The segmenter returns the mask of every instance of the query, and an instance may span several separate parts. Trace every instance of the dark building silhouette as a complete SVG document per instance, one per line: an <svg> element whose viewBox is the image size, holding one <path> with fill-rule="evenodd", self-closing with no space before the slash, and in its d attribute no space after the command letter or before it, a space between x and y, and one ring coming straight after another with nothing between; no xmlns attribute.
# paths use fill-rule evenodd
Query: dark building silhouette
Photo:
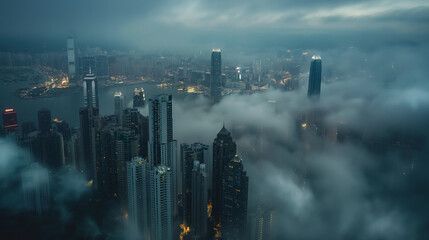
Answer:
<svg viewBox="0 0 429 240"><path fill-rule="evenodd" d="M241 158L236 155L229 161L223 173L222 192L222 212L221 217L222 235L222 239L227 240L233 240L246 239L247 213L248 191L248 178L244 170Z"/></svg>
<svg viewBox="0 0 429 240"><path fill-rule="evenodd" d="M212 50L211 59L211 74L210 89L211 103L214 104L220 102L221 98L222 86L222 68L221 53L220 49L214 49Z"/></svg>
<svg viewBox="0 0 429 240"><path fill-rule="evenodd" d="M195 166L195 162L202 164L204 164L204 170L206 176L207 175L207 171L206 167L208 163L209 159L208 150L209 146L199 143L195 143L191 145L185 144L181 144L181 159L182 167L181 165L182 179L182 200L183 218L182 222L187 226L193 228L194 222L191 220L192 216L192 207L194 203L194 199L192 190L195 184L199 185L204 183L200 182L194 182L193 179L194 170ZM205 178L207 182L205 184L206 190L208 195L208 178L207 176ZM198 166L196 170L199 177L200 175L200 171ZM207 203L205 203L205 211L207 211ZM207 221L207 218L204 220Z"/></svg>
<svg viewBox="0 0 429 240"><path fill-rule="evenodd" d="M46 109L42 109L38 111L38 123L39 131L43 134L45 134L51 131L52 127L52 123L51 114L50 110Z"/></svg>
<svg viewBox="0 0 429 240"><path fill-rule="evenodd" d="M40 132L37 134L36 143L35 141L36 146L34 149L34 154L37 160L45 167L51 170L57 170L61 168L65 164L64 147L64 142L62 134L61 134L56 131L50 132Z"/></svg>
<svg viewBox="0 0 429 240"><path fill-rule="evenodd" d="M117 187L118 189L117 194L120 200L122 210L127 210L128 195L127 188L128 190L127 181L127 165L133 158L138 156L139 151L139 147L138 136L134 131L128 128L124 128L117 132L116 141L116 159Z"/></svg>
<svg viewBox="0 0 429 240"><path fill-rule="evenodd" d="M140 143L139 154L143 159L147 159L148 157L148 151L149 131L149 120L147 117L140 115L138 122L139 126L139 139Z"/></svg>
<svg viewBox="0 0 429 240"><path fill-rule="evenodd" d="M10 109L5 109L3 112L3 121L4 131L6 134L14 132L18 132L18 124L17 115L16 111L12 108L8 108Z"/></svg>
<svg viewBox="0 0 429 240"><path fill-rule="evenodd" d="M81 108L79 112L80 122L80 139L79 144L81 155L80 157L79 170L85 173L87 180L92 182L96 187L97 180L96 167L97 151L96 153L98 139L97 138L97 132L99 124L99 113L98 108Z"/></svg>
<svg viewBox="0 0 429 240"><path fill-rule="evenodd" d="M224 127L223 127L217 135L217 136L213 143L213 189L211 198L213 203L213 215L214 224L217 225L221 223L222 203L222 185L224 173L224 169L226 168L229 162L236 154L236 145L231 136L230 132Z"/></svg>
<svg viewBox="0 0 429 240"><path fill-rule="evenodd" d="M192 172L192 179L191 210L190 227L192 239L198 239L202 240L207 239L208 227L208 213L207 209L208 205L208 174L206 168L206 164L196 160L193 167Z"/></svg>
<svg viewBox="0 0 429 240"><path fill-rule="evenodd" d="M100 145L99 146L99 156L101 168L99 169L102 171L97 173L101 182L99 185L100 189L104 196L108 198L117 196L117 181L116 150L116 146L117 134L121 127L114 124L109 124L100 131L99 138Z"/></svg>
<svg viewBox="0 0 429 240"><path fill-rule="evenodd" d="M322 64L321 57L319 56L313 56L312 59L310 70L309 80L308 89L308 97L320 98L321 84Z"/></svg>

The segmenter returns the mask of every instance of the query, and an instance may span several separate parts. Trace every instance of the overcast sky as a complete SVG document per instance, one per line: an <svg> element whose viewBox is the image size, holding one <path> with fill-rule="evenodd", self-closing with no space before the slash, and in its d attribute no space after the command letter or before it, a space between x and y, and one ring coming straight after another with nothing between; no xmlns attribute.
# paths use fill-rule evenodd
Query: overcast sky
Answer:
<svg viewBox="0 0 429 240"><path fill-rule="evenodd" d="M133 49L170 50L220 47L224 48L261 49L280 47L289 48L329 48L341 46L355 46L369 48L378 47L382 45L417 45L429 40L429 2L425 0L382 0L378 1L360 0L307 0L303 1L281 0L221 0L217 1L201 0L186 0L182 1L164 0L153 1L141 0L39 0L35 1L23 0L1 0L0 15L0 33L2 47L25 45L29 40L34 39L33 44L39 42L59 42L70 34L75 34L81 42L87 42L101 46L118 47Z"/></svg>

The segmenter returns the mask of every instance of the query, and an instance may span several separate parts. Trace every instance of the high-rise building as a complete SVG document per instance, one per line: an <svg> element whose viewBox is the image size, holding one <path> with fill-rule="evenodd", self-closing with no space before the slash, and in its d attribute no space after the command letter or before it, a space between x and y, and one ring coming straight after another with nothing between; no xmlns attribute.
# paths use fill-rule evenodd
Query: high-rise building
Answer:
<svg viewBox="0 0 429 240"><path fill-rule="evenodd" d="M149 171L150 175L149 179L150 207L150 227L151 239L156 240L173 240L173 198L173 191L171 191L173 181L172 177L172 172L170 168L162 165L157 166L153 168L155 169Z"/></svg>
<svg viewBox="0 0 429 240"><path fill-rule="evenodd" d="M308 89L308 97L320 98L321 84L322 64L321 57L319 56L313 56L312 59L310 70L309 80Z"/></svg>
<svg viewBox="0 0 429 240"><path fill-rule="evenodd" d="M149 158L148 157L148 151L149 131L149 120L147 117L143 116L142 115L139 119L139 128L140 148L140 153L139 155L145 159Z"/></svg>
<svg viewBox="0 0 429 240"><path fill-rule="evenodd" d="M33 152L37 160L45 167L51 170L57 170L64 166L65 162L64 142L63 135L55 130L51 132L39 132L36 139L35 144L36 144Z"/></svg>
<svg viewBox="0 0 429 240"><path fill-rule="evenodd" d="M143 234L144 239L148 239L149 235L148 233L149 231L149 216L147 215L148 211L149 197L147 193L147 189L148 185L146 184L147 180L147 162L140 157L136 157L129 162L127 162L127 175L128 197L128 221L130 228Z"/></svg>
<svg viewBox="0 0 429 240"><path fill-rule="evenodd" d="M4 131L6 134L14 132L17 133L18 131L18 124L17 115L16 111L12 108L7 108L9 109L4 109L3 114L3 121Z"/></svg>
<svg viewBox="0 0 429 240"><path fill-rule="evenodd" d="M218 133L216 138L213 143L213 189L212 194L213 210L213 214L214 224L217 225L221 223L222 203L222 192L223 174L224 170L227 166L230 161L236 154L236 145L231 136L231 134L224 126Z"/></svg>
<svg viewBox="0 0 429 240"><path fill-rule="evenodd" d="M247 223L247 213L248 191L248 178L244 170L241 158L235 155L228 163L223 173L222 194L222 212L221 217L222 235L222 239L229 240L247 239L245 234Z"/></svg>
<svg viewBox="0 0 429 240"><path fill-rule="evenodd" d="M134 131L127 128L125 128L117 133L116 150L116 162L117 180L117 184L118 192L117 194L119 198L121 203L121 207L125 210L127 205L127 163L130 162L133 158L138 156L139 151L139 147L138 136Z"/></svg>
<svg viewBox="0 0 429 240"><path fill-rule="evenodd" d="M97 79L94 74L90 67L88 75L87 73L85 77L84 76L83 83L83 87L84 103L84 107L91 108L98 108L99 106L98 91L98 86Z"/></svg>
<svg viewBox="0 0 429 240"><path fill-rule="evenodd" d="M147 196L149 196L148 207L148 212L145 214L150 216L149 220L150 232L150 239L155 240L172 240L175 235L175 230L174 226L177 218L177 210L176 171L177 165L176 161L177 141L173 140L172 105L172 95L160 95L155 98L149 100L149 134L147 172L146 176Z"/></svg>
<svg viewBox="0 0 429 240"><path fill-rule="evenodd" d="M99 134L99 159L101 167L97 174L98 174L101 184L99 184L99 188L104 195L104 196L108 198L117 196L117 176L116 153L116 147L117 133L123 128L114 123L110 123L102 128Z"/></svg>
<svg viewBox="0 0 429 240"><path fill-rule="evenodd" d="M51 131L52 127L52 123L51 114L50 110L46 109L42 109L38 111L38 123L39 131L43 134L45 134Z"/></svg>
<svg viewBox="0 0 429 240"><path fill-rule="evenodd" d="M78 164L79 170L85 173L87 180L94 184L94 186L97 186L97 170L96 172L97 165L96 163L97 159L97 150L98 136L97 132L99 127L99 113L98 108L89 107L91 108L81 108L79 112L80 120L80 139L79 144L80 152L80 156L79 158L81 162Z"/></svg>
<svg viewBox="0 0 429 240"><path fill-rule="evenodd" d="M125 128L129 128L129 129L134 131L137 135L139 132L139 120L142 116L143 117L138 110L139 109L129 108L125 108L127 109L123 110L123 117L122 122L119 123Z"/></svg>
<svg viewBox="0 0 429 240"><path fill-rule="evenodd" d="M182 177L181 181L182 205L183 218L182 222L187 226L191 226L192 206L193 202L192 193L193 183L192 178L195 161L205 165L204 167L206 172L210 172L206 167L209 163L209 155L208 150L209 146L199 143L195 143L191 145L185 144L181 144L181 173ZM207 177L207 185L208 183L208 179Z"/></svg>
<svg viewBox="0 0 429 240"><path fill-rule="evenodd" d="M222 86L222 70L221 53L220 49L214 49L212 50L211 59L211 74L210 89L211 103L214 104L220 102L221 98Z"/></svg>
<svg viewBox="0 0 429 240"><path fill-rule="evenodd" d="M146 101L145 97L145 93L143 88L137 89L139 88L135 88L134 90L133 103L133 108L142 107L146 106L145 105L145 101Z"/></svg>
<svg viewBox="0 0 429 240"><path fill-rule="evenodd" d="M154 166L163 165L168 167L172 167L176 160L175 152L177 147L176 145L177 143L173 138L173 131L172 108L172 95L160 95L153 99L149 99L149 148L148 152L149 156L149 163Z"/></svg>
<svg viewBox="0 0 429 240"><path fill-rule="evenodd" d="M49 174L47 170L40 167L37 163L33 163L27 169L23 171L21 175L22 185L22 189L24 196L24 201L27 208L31 210L40 215L49 209L51 204L51 199L49 178Z"/></svg>
<svg viewBox="0 0 429 240"><path fill-rule="evenodd" d="M121 92L115 92L114 97L114 114L118 116L119 121L120 125L122 122L122 118L124 106L124 97Z"/></svg>
<svg viewBox="0 0 429 240"><path fill-rule="evenodd" d="M75 41L73 37L71 35L67 40L67 52L68 70L68 75L69 81L73 81L76 77L76 68L77 70L76 58Z"/></svg>
<svg viewBox="0 0 429 240"><path fill-rule="evenodd" d="M198 161L194 161L194 166L192 172L192 197L190 231L191 229L192 239L200 239L202 240L207 239L208 221L208 213L207 209L208 203L208 175L206 169L206 165Z"/></svg>

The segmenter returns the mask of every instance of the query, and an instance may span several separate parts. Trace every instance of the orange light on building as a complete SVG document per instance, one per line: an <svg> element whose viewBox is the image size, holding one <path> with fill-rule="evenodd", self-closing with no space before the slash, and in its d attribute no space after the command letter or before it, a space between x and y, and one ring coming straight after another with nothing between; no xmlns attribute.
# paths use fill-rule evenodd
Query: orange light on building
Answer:
<svg viewBox="0 0 429 240"><path fill-rule="evenodd" d="M190 228L188 227L183 223L180 225L180 227L182 230L182 232L180 234L180 240L183 240L184 239L184 235L185 236L190 232Z"/></svg>
<svg viewBox="0 0 429 240"><path fill-rule="evenodd" d="M8 109L5 109L5 112L13 112L15 110L12 108Z"/></svg>
<svg viewBox="0 0 429 240"><path fill-rule="evenodd" d="M212 211L212 207L213 207L211 202L209 202L207 206L207 212L208 218L211 218Z"/></svg>
<svg viewBox="0 0 429 240"><path fill-rule="evenodd" d="M304 56L308 55L308 52L303 52L302 55Z"/></svg>

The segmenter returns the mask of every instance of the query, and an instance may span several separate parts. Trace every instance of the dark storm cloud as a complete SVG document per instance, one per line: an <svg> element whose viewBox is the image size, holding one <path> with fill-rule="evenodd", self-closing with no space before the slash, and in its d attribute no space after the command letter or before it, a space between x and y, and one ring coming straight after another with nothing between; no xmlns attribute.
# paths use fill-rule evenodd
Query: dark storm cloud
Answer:
<svg viewBox="0 0 429 240"><path fill-rule="evenodd" d="M340 42L346 45L356 37L375 34L380 31L388 33L377 37L381 41L374 41L374 38L362 39L367 44L380 45L395 37L400 43L404 43L403 34L413 38L415 42L422 42L428 38L428 23L426 15L428 2L418 0L410 1L341 1L337 0L327 1L281 1L277 0L263 1L200 1L195 0L179 1L164 0L160 1L140 1L134 0L120 1L110 0L106 1L94 0L61 1L45 0L34 1L18 0L16 1L3 1L0 11L0 34L3 38L3 47L10 41L39 41L39 39L61 41L70 34L76 34L81 41L101 45L113 44L141 49L184 49L189 50L197 48L210 48L216 46L227 48L263 48L271 47L270 41L277 40L276 46L305 48L309 45L314 48L333 47Z"/></svg>

